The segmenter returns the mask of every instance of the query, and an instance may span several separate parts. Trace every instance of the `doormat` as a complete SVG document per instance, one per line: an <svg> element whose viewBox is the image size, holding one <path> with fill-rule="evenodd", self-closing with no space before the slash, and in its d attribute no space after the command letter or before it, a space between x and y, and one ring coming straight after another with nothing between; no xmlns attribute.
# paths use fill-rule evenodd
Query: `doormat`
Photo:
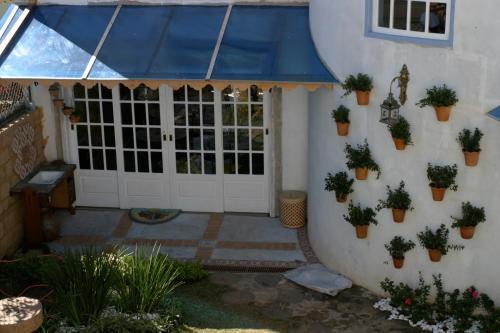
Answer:
<svg viewBox="0 0 500 333"><path fill-rule="evenodd" d="M176 217L180 214L181 210L177 209L154 209L134 208L129 211L129 217L134 221L139 223L148 224L157 224L166 222Z"/></svg>

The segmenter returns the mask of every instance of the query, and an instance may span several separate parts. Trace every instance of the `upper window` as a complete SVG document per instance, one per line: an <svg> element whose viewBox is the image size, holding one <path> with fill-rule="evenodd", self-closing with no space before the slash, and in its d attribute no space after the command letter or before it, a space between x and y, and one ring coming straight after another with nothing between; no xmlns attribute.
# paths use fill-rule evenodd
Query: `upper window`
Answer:
<svg viewBox="0 0 500 333"><path fill-rule="evenodd" d="M371 32L381 34L388 35L439 41L451 41L452 7L452 0L372 0Z"/></svg>

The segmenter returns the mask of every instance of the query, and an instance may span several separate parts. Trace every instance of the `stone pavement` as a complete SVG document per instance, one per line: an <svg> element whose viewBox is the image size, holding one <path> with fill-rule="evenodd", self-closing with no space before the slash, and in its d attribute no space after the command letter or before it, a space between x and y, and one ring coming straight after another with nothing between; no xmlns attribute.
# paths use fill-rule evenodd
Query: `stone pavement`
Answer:
<svg viewBox="0 0 500 333"><path fill-rule="evenodd" d="M182 213L174 219L162 224L146 225L133 222L128 216L128 211L116 209L78 209L76 215L72 216L64 211L57 211L56 216L62 223L61 238L48 244L52 251L61 252L69 248L77 248L83 246L106 247L117 245L130 249L141 246L161 245L161 251L176 259L183 260L199 260L208 268L215 269L219 268L241 270L265 269L279 271L297 267L307 262L317 262L307 241L306 228L296 230L284 228L278 219L257 215L190 213Z"/></svg>

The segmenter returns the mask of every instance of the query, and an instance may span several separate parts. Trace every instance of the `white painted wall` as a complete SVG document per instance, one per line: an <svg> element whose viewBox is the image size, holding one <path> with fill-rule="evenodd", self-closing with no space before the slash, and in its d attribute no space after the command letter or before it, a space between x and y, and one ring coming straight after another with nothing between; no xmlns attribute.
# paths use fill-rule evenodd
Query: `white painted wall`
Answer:
<svg viewBox="0 0 500 333"><path fill-rule="evenodd" d="M464 288L473 284L500 303L500 289L498 285L500 267L495 260L500 252L500 243L497 239L500 234L500 168L500 124L484 114L500 103L500 44L490 38L500 35L500 25L495 15L500 9L498 0L456 1L455 38L454 48L438 48L368 38L364 37L365 1L339 0L310 0L311 31L320 55L341 79L352 73L364 72L374 77L375 86L369 107L357 107L354 96L341 99L341 88L332 92L321 90L310 95L309 132L309 233L312 246L323 263L349 276L356 283L380 293L379 282L387 276L398 281L416 283L420 270L428 281L434 273L442 273L447 288ZM356 240L353 227L342 220L348 206L336 204L334 194L323 191L325 173L346 170L344 150L345 141L354 144L362 143L364 137L368 139L375 159L381 167L383 173L379 181L372 174L368 181L355 183L353 201L373 207L385 194L385 185L396 186L400 180L405 180L416 210L409 213L404 224L398 225L392 222L389 209L378 214L379 226L370 226L368 240ZM390 259L383 245L395 235L401 235L416 240L416 234L427 226L451 225L450 215L460 216L461 201L470 201L474 204L485 207L488 221L479 227L473 240L465 241L460 238L456 229L451 230L451 241L467 246L463 252L450 252L441 263L431 264L425 250L420 247L408 254L404 269L396 270L383 262ZM402 108L403 114L411 123L415 145L402 152L395 151L390 135L384 125L378 122L380 104L386 96L389 83L405 62L408 66L411 74L407 104ZM437 123L433 109L418 109L414 104L425 94L425 87L445 83L457 90L460 103L455 107L450 122ZM459 165L458 192L448 192L443 203L433 202L426 177L427 162ZM461 150L455 139L460 129L478 126L485 134L479 166L475 168L465 168ZM341 103L352 109L351 133L347 139L336 136L335 124L330 117L330 111Z"/></svg>
<svg viewBox="0 0 500 333"><path fill-rule="evenodd" d="M301 87L291 91L283 90L282 113L282 182L284 190L294 190L307 191L308 163L307 159L308 141L308 98L309 94L306 89Z"/></svg>

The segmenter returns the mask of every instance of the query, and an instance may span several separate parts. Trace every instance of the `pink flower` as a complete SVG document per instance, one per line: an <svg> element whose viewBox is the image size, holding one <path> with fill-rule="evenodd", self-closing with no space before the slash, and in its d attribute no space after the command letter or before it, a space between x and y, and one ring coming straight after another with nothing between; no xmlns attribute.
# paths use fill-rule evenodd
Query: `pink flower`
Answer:
<svg viewBox="0 0 500 333"><path fill-rule="evenodd" d="M479 292L476 290L474 290L471 294L472 298L475 299L478 297L479 297Z"/></svg>
<svg viewBox="0 0 500 333"><path fill-rule="evenodd" d="M407 305L411 305L412 304L412 300L410 298L406 298L408 299L405 299L404 303Z"/></svg>

